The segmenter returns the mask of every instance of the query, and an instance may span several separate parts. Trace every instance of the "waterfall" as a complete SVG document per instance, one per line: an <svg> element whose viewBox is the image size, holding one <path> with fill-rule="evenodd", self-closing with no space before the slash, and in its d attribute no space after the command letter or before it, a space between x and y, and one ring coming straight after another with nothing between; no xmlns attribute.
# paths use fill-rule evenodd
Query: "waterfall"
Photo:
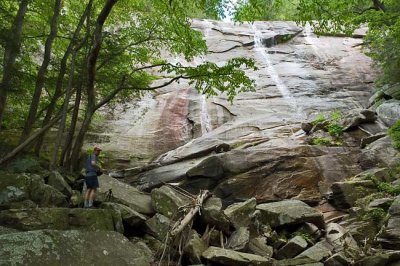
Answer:
<svg viewBox="0 0 400 266"><path fill-rule="evenodd" d="M262 32L257 29L255 24L251 24L254 32L254 49L261 57L266 66L267 72L272 80L275 84L281 94L283 98L288 104L294 113L296 118L302 119L306 118L305 112L303 110L297 103L295 99L288 88L281 79L278 74L270 60L269 55L266 51L265 47L263 45Z"/></svg>
<svg viewBox="0 0 400 266"><path fill-rule="evenodd" d="M202 135L203 135L211 131L212 130L211 119L209 114L208 111L207 97L201 93L200 98L201 105L200 116L201 131ZM204 20L204 25L206 26L204 30L204 38L207 39L210 31L211 31L212 24L208 19ZM201 58L196 58L194 61L196 65L200 64L204 62L204 57L199 57Z"/></svg>

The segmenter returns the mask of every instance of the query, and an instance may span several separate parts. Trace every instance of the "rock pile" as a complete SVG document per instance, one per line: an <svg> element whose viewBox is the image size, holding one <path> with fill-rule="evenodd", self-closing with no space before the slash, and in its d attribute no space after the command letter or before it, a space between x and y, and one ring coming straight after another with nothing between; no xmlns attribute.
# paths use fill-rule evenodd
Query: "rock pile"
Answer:
<svg viewBox="0 0 400 266"><path fill-rule="evenodd" d="M196 197L179 188L167 185L154 189L149 193L144 193L111 177L104 175L100 177L101 188L98 195L97 209L75 208L80 196L71 189L71 185L76 187L76 180L71 181L55 172L45 178L30 174L13 174L2 172L0 178L0 265L12 265L17 260L25 264L57 265L65 262L69 264L96 264L103 265L110 263L121 265L150 265L157 262L162 264L169 260L179 265L191 265L195 264L214 265L345 265L356 260L359 253L359 245L348 231L338 224L333 223L325 224L323 214L300 200L288 200L258 204L255 198L225 206L220 198L213 196L205 197L203 202L196 204ZM197 207L199 211L192 216L182 230L174 231L190 212ZM390 222L393 226L387 226L386 236L396 236L395 222ZM397 210L393 202L390 211L393 215L391 219L396 220ZM37 190L46 192L44 197L37 196ZM87 253L94 254L89 259ZM386 203L375 202L380 206ZM390 244L395 245L397 240Z"/></svg>

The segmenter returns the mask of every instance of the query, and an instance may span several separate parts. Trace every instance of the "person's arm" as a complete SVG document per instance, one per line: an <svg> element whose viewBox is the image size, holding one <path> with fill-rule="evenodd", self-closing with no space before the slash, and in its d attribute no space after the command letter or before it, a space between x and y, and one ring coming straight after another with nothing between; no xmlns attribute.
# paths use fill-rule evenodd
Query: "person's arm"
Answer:
<svg viewBox="0 0 400 266"><path fill-rule="evenodd" d="M91 155L91 165L97 170L101 170L101 167L97 164L96 157L95 155Z"/></svg>

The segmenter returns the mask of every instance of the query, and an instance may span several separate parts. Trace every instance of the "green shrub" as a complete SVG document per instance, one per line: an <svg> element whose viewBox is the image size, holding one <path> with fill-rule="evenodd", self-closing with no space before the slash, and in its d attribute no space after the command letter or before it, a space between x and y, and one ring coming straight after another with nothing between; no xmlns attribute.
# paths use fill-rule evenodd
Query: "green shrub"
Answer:
<svg viewBox="0 0 400 266"><path fill-rule="evenodd" d="M398 185L393 185L389 183L385 182L380 182L377 186L379 191L387 193L391 195L396 196L400 194L400 184Z"/></svg>
<svg viewBox="0 0 400 266"><path fill-rule="evenodd" d="M335 122L337 122L341 120L342 116L341 112L338 110L337 110L332 113L331 114L331 120Z"/></svg>
<svg viewBox="0 0 400 266"><path fill-rule="evenodd" d="M387 214L382 208L373 208L363 215L363 220L371 220L377 225L382 225L384 221Z"/></svg>
<svg viewBox="0 0 400 266"><path fill-rule="evenodd" d="M400 120L398 120L390 129L389 127L388 133L390 137L391 137L393 141L393 145L395 148L400 150Z"/></svg>
<svg viewBox="0 0 400 266"><path fill-rule="evenodd" d="M314 145L331 145L332 143L330 139L326 138L314 138L311 140L311 144Z"/></svg>
<svg viewBox="0 0 400 266"><path fill-rule="evenodd" d="M319 114L312 122L313 125L317 125L316 124L325 122L326 120L325 116L323 114Z"/></svg>
<svg viewBox="0 0 400 266"><path fill-rule="evenodd" d="M336 123L329 123L327 127L328 131L329 134L334 137L340 137L343 133L343 127L340 125Z"/></svg>

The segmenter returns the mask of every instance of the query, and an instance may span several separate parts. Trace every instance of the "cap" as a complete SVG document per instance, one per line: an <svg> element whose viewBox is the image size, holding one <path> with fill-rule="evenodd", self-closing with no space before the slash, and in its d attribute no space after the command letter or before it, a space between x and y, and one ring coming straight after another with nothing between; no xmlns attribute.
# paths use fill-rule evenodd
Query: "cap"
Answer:
<svg viewBox="0 0 400 266"><path fill-rule="evenodd" d="M95 146L94 151L102 151L102 149L98 147L96 147Z"/></svg>

